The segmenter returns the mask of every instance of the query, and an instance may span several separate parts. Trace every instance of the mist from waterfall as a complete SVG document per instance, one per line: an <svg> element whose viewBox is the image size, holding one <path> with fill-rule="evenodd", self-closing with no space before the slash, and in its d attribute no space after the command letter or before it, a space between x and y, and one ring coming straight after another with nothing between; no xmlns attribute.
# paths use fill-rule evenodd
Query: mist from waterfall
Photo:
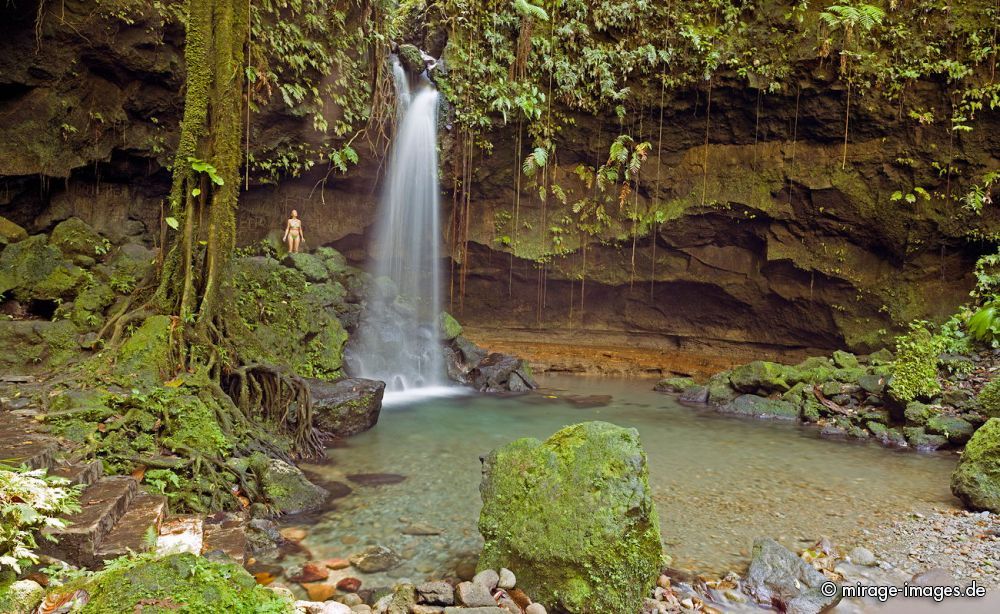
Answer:
<svg viewBox="0 0 1000 614"><path fill-rule="evenodd" d="M387 391L409 391L443 386L446 382L444 360L438 333L441 309L440 233L437 131L439 93L427 77L422 75L413 87L398 60L393 56L392 64L397 96L396 130L392 144L392 151L370 251L373 280L359 327L357 338L350 352L349 361L356 376L386 381Z"/></svg>

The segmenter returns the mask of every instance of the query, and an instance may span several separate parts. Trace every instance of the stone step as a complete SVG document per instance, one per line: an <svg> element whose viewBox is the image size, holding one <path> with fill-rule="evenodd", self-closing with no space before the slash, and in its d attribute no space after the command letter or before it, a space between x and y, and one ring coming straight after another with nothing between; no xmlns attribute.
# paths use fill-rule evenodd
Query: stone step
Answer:
<svg viewBox="0 0 1000 614"><path fill-rule="evenodd" d="M45 533L57 539L55 543L44 539L40 541L44 553L61 558L69 562L85 564L93 560L94 554L104 538L124 514L136 496L138 488L136 480L129 476L113 476L99 479L84 490L80 498L81 512L64 517L70 525L64 528L48 528Z"/></svg>
<svg viewBox="0 0 1000 614"><path fill-rule="evenodd" d="M97 481L103 474L103 463L98 459L88 461L82 461L78 463L58 463L50 469L49 475L61 477L69 480L71 484L75 485L80 484L88 486Z"/></svg>
<svg viewBox="0 0 1000 614"><path fill-rule="evenodd" d="M55 455L59 450L58 441L50 436L35 431L30 421L3 414L4 425L0 426L0 462L13 466L26 465L33 469L46 468L53 464Z"/></svg>
<svg viewBox="0 0 1000 614"><path fill-rule="evenodd" d="M164 496L139 492L125 513L101 542L94 554L94 562L97 567L104 562L133 552L138 553L154 550L161 523L167 510L167 500Z"/></svg>
<svg viewBox="0 0 1000 614"><path fill-rule="evenodd" d="M247 541L243 522L235 519L216 523L206 521L203 525L202 550L201 554L207 554L214 551L220 551L242 566L247 562Z"/></svg>

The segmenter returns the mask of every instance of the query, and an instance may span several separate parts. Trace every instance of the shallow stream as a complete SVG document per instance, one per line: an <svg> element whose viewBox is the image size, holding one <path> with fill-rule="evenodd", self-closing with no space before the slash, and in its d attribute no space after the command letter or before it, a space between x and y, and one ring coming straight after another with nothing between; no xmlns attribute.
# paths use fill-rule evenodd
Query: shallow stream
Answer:
<svg viewBox="0 0 1000 614"><path fill-rule="evenodd" d="M658 507L666 552L673 558L673 566L714 574L744 570L753 538L765 534L799 550L824 535L847 548L866 542L863 534L902 514L958 505L949 492L949 477L956 461L953 455L892 451L870 444L821 440L816 430L791 424L726 417L709 410L682 406L672 397L651 391L654 381L552 376L540 378L546 394L507 398L470 395L393 404L384 407L377 427L329 451L329 464L303 466L312 475L353 489L318 515L286 519L285 525L305 528L309 533L302 543L308 551L283 560L289 568L300 560L347 557L376 542L401 553L405 563L386 573L363 575L350 570L337 573L357 575L369 586L385 585L404 577L414 581L454 575L456 567L471 565L481 542L476 526L479 510L480 454L519 437L546 438L564 425L589 420L602 420L638 429L649 460L650 481ZM347 477L356 474L392 474L406 478L372 477L379 485L364 485ZM403 531L425 533L440 530L440 535L410 535ZM610 399L585 397L610 394Z"/></svg>

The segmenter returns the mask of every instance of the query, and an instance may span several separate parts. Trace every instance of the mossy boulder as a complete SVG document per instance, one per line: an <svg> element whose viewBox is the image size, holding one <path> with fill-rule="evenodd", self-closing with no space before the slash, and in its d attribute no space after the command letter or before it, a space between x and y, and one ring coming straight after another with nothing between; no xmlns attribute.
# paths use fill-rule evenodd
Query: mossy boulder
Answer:
<svg viewBox="0 0 1000 614"><path fill-rule="evenodd" d="M1000 377L992 380L983 387L976 398L976 402L983 413L989 417L1000 418Z"/></svg>
<svg viewBox="0 0 1000 614"><path fill-rule="evenodd" d="M637 431L602 422L589 422L565 427L544 442L533 439L521 439L492 451L484 461L481 491L483 506L478 526L486 542L478 563L479 570L506 568L517 570L518 586L538 601L556 610L579 614L605 614L611 612L638 612L653 585L663 561L657 515L649 486L645 453L641 448Z"/></svg>
<svg viewBox="0 0 1000 614"><path fill-rule="evenodd" d="M662 379L655 384L654 390L659 392L672 393L682 393L691 388L695 387L697 384L692 378L684 377L672 377Z"/></svg>
<svg viewBox="0 0 1000 614"><path fill-rule="evenodd" d="M329 273L322 259L314 255L306 253L292 253L285 256L285 263L300 271L306 278L309 282L321 282L329 279Z"/></svg>
<svg viewBox="0 0 1000 614"><path fill-rule="evenodd" d="M81 330L91 330L95 329L102 323L104 310L115 300L115 293L108 284L93 279L84 285L75 298L69 316L72 322Z"/></svg>
<svg viewBox="0 0 1000 614"><path fill-rule="evenodd" d="M333 248L324 246L319 248L315 251L315 255L321 259L331 276L339 276L347 274L350 268L345 257L340 252Z"/></svg>
<svg viewBox="0 0 1000 614"><path fill-rule="evenodd" d="M109 570L100 572L87 581L78 581L49 591L56 594L83 588L90 596L90 601L83 610L92 614L120 614L124 612L176 612L182 614L217 612L254 612L278 614L295 612L292 600L257 584L253 576L239 565L212 561L186 553L167 556L159 559L144 555L120 564Z"/></svg>
<svg viewBox="0 0 1000 614"><path fill-rule="evenodd" d="M313 411L314 425L321 430L336 437L349 437L370 429L376 424L380 413L385 383L380 381L357 378L345 378L334 382L326 382L319 380L309 380L309 385L313 400Z"/></svg>
<svg viewBox="0 0 1000 614"><path fill-rule="evenodd" d="M832 359L836 367L843 369L857 369L860 365L858 358L853 353L837 350L832 354Z"/></svg>
<svg viewBox="0 0 1000 614"><path fill-rule="evenodd" d="M28 235L24 228L4 217L0 216L0 247L26 239Z"/></svg>
<svg viewBox="0 0 1000 614"><path fill-rule="evenodd" d="M992 418L977 430L967 444L951 480L951 489L954 495L961 499L969 508L977 510L988 510L994 513L1000 513L1000 418Z"/></svg>
<svg viewBox="0 0 1000 614"><path fill-rule="evenodd" d="M919 426L926 424L929 419L939 414L938 410L925 404L914 401L907 404L904 413L905 420L910 424Z"/></svg>
<svg viewBox="0 0 1000 614"><path fill-rule="evenodd" d="M49 244L57 248L67 257L84 256L92 259L105 253L110 245L101 235L84 221L76 217L71 217L57 225L53 230L49 239Z"/></svg>
<svg viewBox="0 0 1000 614"><path fill-rule="evenodd" d="M925 427L904 427L902 430L908 444L915 449L922 451L931 451L936 450L948 444L948 438L941 435L927 433Z"/></svg>
<svg viewBox="0 0 1000 614"><path fill-rule="evenodd" d="M397 54L402 67L409 73L414 74L421 74L426 68L426 64L419 48L411 44L403 44L399 46Z"/></svg>
<svg viewBox="0 0 1000 614"><path fill-rule="evenodd" d="M6 247L0 255L0 293L25 302L34 299L49 300L64 299L72 296L80 283L84 273L82 269L65 260L59 249L49 244L45 235L36 235Z"/></svg>
<svg viewBox="0 0 1000 614"><path fill-rule="evenodd" d="M31 580L10 581L0 580L0 612L7 614L32 614L45 595L45 589L37 583Z"/></svg>
<svg viewBox="0 0 1000 614"><path fill-rule="evenodd" d="M976 428L970 423L962 418L955 416L939 414L928 419L925 426L926 430L933 434L945 436L952 444L959 445L966 443L971 438Z"/></svg>
<svg viewBox="0 0 1000 614"><path fill-rule="evenodd" d="M115 370L119 376L127 378L136 378L144 383L154 385L160 383L173 370L170 358L170 333L172 326L171 318L166 315L156 315L147 318L122 345L117 355Z"/></svg>
<svg viewBox="0 0 1000 614"><path fill-rule="evenodd" d="M729 402L738 396L738 392L734 390L729 381L729 372L724 372L712 377L707 384L708 393L707 398L707 402L712 405L722 405Z"/></svg>
<svg viewBox="0 0 1000 614"><path fill-rule="evenodd" d="M0 345L4 350L0 355L0 371L16 372L38 368L47 368L63 366L80 354L79 334L75 326L68 320L47 321L31 320L0 320Z"/></svg>
<svg viewBox="0 0 1000 614"><path fill-rule="evenodd" d="M799 407L793 403L778 399L770 399L754 395L744 394L719 408L720 412L745 416L770 419L796 420L799 416Z"/></svg>
<svg viewBox="0 0 1000 614"><path fill-rule="evenodd" d="M330 307L336 308L344 304L347 293L346 289L339 282L333 281L334 282L313 283L306 290L303 298L311 305L320 310Z"/></svg>
<svg viewBox="0 0 1000 614"><path fill-rule="evenodd" d="M791 388L791 384L785 380L791 368L777 363L765 361L755 361L733 369L729 377L732 387L739 392L751 393L761 390L770 392L775 391L785 392Z"/></svg>
<svg viewBox="0 0 1000 614"><path fill-rule="evenodd" d="M450 314L446 312L442 312L440 315L440 330L441 336L444 341L452 341L461 335L463 331L463 328L459 322Z"/></svg>
<svg viewBox="0 0 1000 614"><path fill-rule="evenodd" d="M868 361L870 365L890 365L894 360L894 356L892 352L886 348L883 348L868 355Z"/></svg>
<svg viewBox="0 0 1000 614"><path fill-rule="evenodd" d="M329 495L327 490L311 482L299 468L280 459L268 458L263 472L258 471L259 479L270 508L276 514L295 514L315 510L323 504ZM246 472L254 461L247 458L233 458L226 461L229 465L240 471Z"/></svg>

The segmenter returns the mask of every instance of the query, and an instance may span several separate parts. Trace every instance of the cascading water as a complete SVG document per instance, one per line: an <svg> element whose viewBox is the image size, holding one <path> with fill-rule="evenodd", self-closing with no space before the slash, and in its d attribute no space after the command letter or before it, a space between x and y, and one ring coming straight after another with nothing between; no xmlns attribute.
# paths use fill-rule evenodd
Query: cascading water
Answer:
<svg viewBox="0 0 1000 614"><path fill-rule="evenodd" d="M353 372L362 377L385 381L389 392L444 386L446 379L442 348L439 340L440 298L441 287L438 159L437 154L437 114L439 94L428 78L422 75L413 89L397 59L392 57L397 96L397 125L385 187L377 219L371 252L373 281L355 342L350 349L348 359Z"/></svg>

